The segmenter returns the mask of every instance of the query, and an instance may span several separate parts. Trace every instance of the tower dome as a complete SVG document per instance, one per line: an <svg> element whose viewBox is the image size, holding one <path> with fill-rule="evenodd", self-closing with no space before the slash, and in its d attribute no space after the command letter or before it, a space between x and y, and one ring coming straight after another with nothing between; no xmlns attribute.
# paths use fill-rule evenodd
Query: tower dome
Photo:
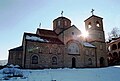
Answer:
<svg viewBox="0 0 120 81"><path fill-rule="evenodd" d="M53 20L53 30L58 34L62 31L66 29L71 26L71 22L70 19L69 19L65 17L61 16L62 17L59 17Z"/></svg>

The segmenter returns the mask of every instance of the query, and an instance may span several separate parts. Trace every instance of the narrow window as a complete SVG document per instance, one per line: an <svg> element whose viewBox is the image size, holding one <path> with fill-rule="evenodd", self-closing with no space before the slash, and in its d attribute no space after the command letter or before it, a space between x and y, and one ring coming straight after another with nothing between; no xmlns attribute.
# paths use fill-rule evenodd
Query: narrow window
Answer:
<svg viewBox="0 0 120 81"><path fill-rule="evenodd" d="M74 35L74 32L72 32L72 35Z"/></svg>
<svg viewBox="0 0 120 81"><path fill-rule="evenodd" d="M39 53L42 53L42 49L43 48L39 47Z"/></svg>
<svg viewBox="0 0 120 81"><path fill-rule="evenodd" d="M65 26L67 26L67 21L65 21Z"/></svg>
<svg viewBox="0 0 120 81"><path fill-rule="evenodd" d="M60 26L60 21L58 21L58 26Z"/></svg>
<svg viewBox="0 0 120 81"><path fill-rule="evenodd" d="M52 49L50 47L49 51L50 55L52 53Z"/></svg>
<svg viewBox="0 0 120 81"><path fill-rule="evenodd" d="M90 57L88 60L88 65L92 65L92 59Z"/></svg>
<svg viewBox="0 0 120 81"><path fill-rule="evenodd" d="M57 65L57 58L56 57L52 57L52 65Z"/></svg>

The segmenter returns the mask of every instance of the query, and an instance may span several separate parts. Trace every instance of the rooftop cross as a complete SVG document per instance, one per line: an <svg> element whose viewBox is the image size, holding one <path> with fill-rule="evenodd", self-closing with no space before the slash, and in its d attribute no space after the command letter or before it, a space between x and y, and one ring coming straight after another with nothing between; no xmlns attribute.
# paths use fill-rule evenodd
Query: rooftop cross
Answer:
<svg viewBox="0 0 120 81"><path fill-rule="evenodd" d="M39 28L41 28L41 22L39 25Z"/></svg>
<svg viewBox="0 0 120 81"><path fill-rule="evenodd" d="M63 16L63 11L61 11L61 16Z"/></svg>
<svg viewBox="0 0 120 81"><path fill-rule="evenodd" d="M94 10L93 8L91 12L92 14L93 16L94 14Z"/></svg>

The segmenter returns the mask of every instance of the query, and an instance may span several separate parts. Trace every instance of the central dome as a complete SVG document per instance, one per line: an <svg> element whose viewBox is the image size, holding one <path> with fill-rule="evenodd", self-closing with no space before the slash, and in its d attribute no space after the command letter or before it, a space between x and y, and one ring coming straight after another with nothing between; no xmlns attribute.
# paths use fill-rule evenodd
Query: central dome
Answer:
<svg viewBox="0 0 120 81"><path fill-rule="evenodd" d="M71 26L71 22L70 19L67 18L62 16L63 17L59 17L53 20L53 30L57 30L55 29L59 28L65 29Z"/></svg>

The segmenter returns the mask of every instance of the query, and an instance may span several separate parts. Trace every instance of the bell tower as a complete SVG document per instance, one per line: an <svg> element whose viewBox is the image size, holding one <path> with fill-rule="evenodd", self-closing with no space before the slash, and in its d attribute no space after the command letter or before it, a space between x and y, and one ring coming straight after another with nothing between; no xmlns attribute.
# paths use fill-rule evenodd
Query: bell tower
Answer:
<svg viewBox="0 0 120 81"><path fill-rule="evenodd" d="M85 28L87 32L88 30L89 35L87 39L87 41L91 43L96 46L96 57L95 55L96 59L96 67L100 67L107 66L107 56L106 49L105 38L103 25L103 21L102 20L104 19L93 14L93 13L92 11L92 16L90 17L84 21L85 23Z"/></svg>
<svg viewBox="0 0 120 81"><path fill-rule="evenodd" d="M93 15L92 16L85 20L85 27L86 31L90 32L89 33L89 37L88 38L89 42L96 41L106 42L105 41L105 39L103 25L103 20L102 22L103 18Z"/></svg>

